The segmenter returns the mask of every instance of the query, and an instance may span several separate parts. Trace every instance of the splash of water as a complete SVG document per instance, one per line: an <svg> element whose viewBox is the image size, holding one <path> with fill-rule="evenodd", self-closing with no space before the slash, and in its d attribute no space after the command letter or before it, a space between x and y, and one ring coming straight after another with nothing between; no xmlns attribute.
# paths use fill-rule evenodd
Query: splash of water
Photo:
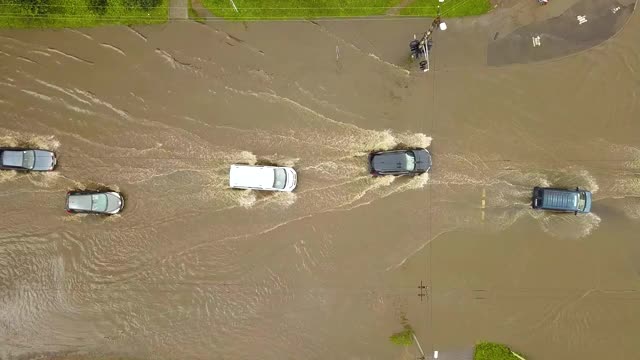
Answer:
<svg viewBox="0 0 640 360"><path fill-rule="evenodd" d="M113 184L109 185L101 183L93 182L87 182L73 181L74 187L72 188L68 188L69 191L79 190L82 191L86 190L91 191L97 190L98 191L107 191L120 192L120 186Z"/></svg>
<svg viewBox="0 0 640 360"><path fill-rule="evenodd" d="M608 144L609 151L617 158L627 160L624 162L624 166L629 169L640 169L640 148L632 146L626 145Z"/></svg>
<svg viewBox="0 0 640 360"><path fill-rule="evenodd" d="M33 91L24 89L21 89L21 91L27 94L37 98L43 100L50 102L54 100L49 96Z"/></svg>
<svg viewBox="0 0 640 360"><path fill-rule="evenodd" d="M610 189L607 190L612 193L614 198L633 197L640 197L640 178L632 177L625 177L621 178L616 178Z"/></svg>
<svg viewBox="0 0 640 360"><path fill-rule="evenodd" d="M295 167L296 163L301 159L297 158L289 157L279 155L270 155L261 157L261 159L253 162L253 164L260 164L264 163L264 165L274 166L278 166Z"/></svg>
<svg viewBox="0 0 640 360"><path fill-rule="evenodd" d="M615 203L621 203L623 213L630 219L635 220L640 220L640 197L624 197Z"/></svg>
<svg viewBox="0 0 640 360"><path fill-rule="evenodd" d="M104 219L105 222L114 222L121 221L122 219L122 214L118 213L119 214L115 214L108 216L107 215Z"/></svg>
<svg viewBox="0 0 640 360"><path fill-rule="evenodd" d="M60 142L52 135L40 135L18 132L0 128L0 146L13 147L26 147L46 150L55 151L60 146Z"/></svg>
<svg viewBox="0 0 640 360"><path fill-rule="evenodd" d="M9 182L13 180L18 176L18 172L10 170L6 171L2 170L4 171L0 171L0 183L2 183Z"/></svg>
<svg viewBox="0 0 640 360"><path fill-rule="evenodd" d="M39 187L47 188L51 187L57 183L62 178L59 172L52 171L54 172L47 172L29 173L27 177L32 184Z"/></svg>
<svg viewBox="0 0 640 360"><path fill-rule="evenodd" d="M307 173L309 177L330 180L350 180L368 173L368 166L366 162L366 158L363 156L353 157L355 156L349 156L339 159L319 162L319 163L302 168L300 173Z"/></svg>
<svg viewBox="0 0 640 360"><path fill-rule="evenodd" d="M291 98L279 95L274 92L258 92L250 90L242 90L226 86L225 89L231 93L254 97L269 103L278 104L289 107L293 111L300 114L302 121L318 123L323 124L309 127L305 127L289 130L293 139L303 140L308 143L351 153L356 152L366 152L376 150L389 150L401 145L416 147L428 147L432 139L423 133L411 133L395 134L390 130L373 130L363 129L352 124L335 120ZM322 128L322 132L308 130Z"/></svg>
<svg viewBox="0 0 640 360"><path fill-rule="evenodd" d="M416 148L426 148L430 146L432 141L432 137L427 136L426 134L420 133L404 133L402 134L398 134L394 136L396 140L396 145L403 144L409 147Z"/></svg>
<svg viewBox="0 0 640 360"><path fill-rule="evenodd" d="M297 200L297 194L294 192L277 192L267 197L266 196L262 202L261 200L260 208L268 208L270 209L274 207L279 208L288 208L295 204ZM254 203L252 206L256 204Z"/></svg>
<svg viewBox="0 0 640 360"><path fill-rule="evenodd" d="M601 221L600 217L593 213L585 214L581 214L577 216L570 214L561 214L545 213L540 223L542 230L554 237L564 239L578 239L583 238L591 234L599 225Z"/></svg>
<svg viewBox="0 0 640 360"><path fill-rule="evenodd" d="M77 214L67 214L59 217L59 220L65 222L80 223L85 218L91 215L89 214L83 213L79 213Z"/></svg>
<svg viewBox="0 0 640 360"><path fill-rule="evenodd" d="M396 177L390 176L385 176L381 177L369 178L365 181L366 185L359 191L355 193L351 192L341 201L336 203L335 208L352 209L361 206L370 204L373 200L388 196L379 194L377 190L385 188L392 184L396 179ZM373 196L374 199L361 203L357 203L366 196Z"/></svg>
<svg viewBox="0 0 640 360"><path fill-rule="evenodd" d="M242 151L238 152L228 153L222 156L226 161L231 163L242 164L255 165L258 159L256 155L249 151Z"/></svg>
<svg viewBox="0 0 640 360"><path fill-rule="evenodd" d="M595 193L599 190L599 187L595 177L586 170L584 169L577 169L574 167L569 167L558 171L552 175L550 182L555 186L570 188L577 186Z"/></svg>
<svg viewBox="0 0 640 360"><path fill-rule="evenodd" d="M237 196L234 196L234 200L241 206L245 208L252 208L256 204L257 200L257 195L255 191L249 190L229 190L237 194Z"/></svg>

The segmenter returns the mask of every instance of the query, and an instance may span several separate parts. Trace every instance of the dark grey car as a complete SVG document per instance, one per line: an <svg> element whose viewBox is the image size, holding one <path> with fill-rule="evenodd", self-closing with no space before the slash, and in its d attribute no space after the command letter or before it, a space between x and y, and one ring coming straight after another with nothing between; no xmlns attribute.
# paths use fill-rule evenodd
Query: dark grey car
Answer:
<svg viewBox="0 0 640 360"><path fill-rule="evenodd" d="M384 175L413 175L425 173L431 169L432 162L430 153L426 149L420 148L418 149L381 151L370 154L369 158L371 174L375 176Z"/></svg>
<svg viewBox="0 0 640 360"><path fill-rule="evenodd" d="M55 154L51 151L35 149L11 148L0 148L0 169L10 170L33 171L49 171L53 170L57 162Z"/></svg>
<svg viewBox="0 0 640 360"><path fill-rule="evenodd" d="M105 191L107 192L93 191L75 191L67 193L67 199L66 208L67 212L74 213L114 214L119 213L124 206L124 200L121 194L117 192Z"/></svg>

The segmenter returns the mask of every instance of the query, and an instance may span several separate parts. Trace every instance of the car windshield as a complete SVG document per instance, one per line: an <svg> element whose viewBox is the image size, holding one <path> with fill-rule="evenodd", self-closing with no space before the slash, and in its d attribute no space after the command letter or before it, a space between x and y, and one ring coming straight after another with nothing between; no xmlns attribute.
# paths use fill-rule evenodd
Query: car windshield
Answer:
<svg viewBox="0 0 640 360"><path fill-rule="evenodd" d="M580 192L579 196L578 205L578 209L583 210L585 210L584 209L586 205L586 195L584 192Z"/></svg>
<svg viewBox="0 0 640 360"><path fill-rule="evenodd" d="M108 203L107 195L103 194L92 194L91 197L92 201L91 210L93 211L102 212L106 211Z"/></svg>
<svg viewBox="0 0 640 360"><path fill-rule="evenodd" d="M274 170L274 185L273 183L274 188L279 189L284 189L286 184L286 178L287 180L286 172L284 169L278 168Z"/></svg>
<svg viewBox="0 0 640 360"><path fill-rule="evenodd" d="M414 152L409 151L405 153L406 161L406 166L405 170L409 171L413 171L415 168L415 157L413 153Z"/></svg>
<svg viewBox="0 0 640 360"><path fill-rule="evenodd" d="M29 169L33 169L33 168L35 164L35 155L33 151L29 150L23 152L22 166L25 168Z"/></svg>

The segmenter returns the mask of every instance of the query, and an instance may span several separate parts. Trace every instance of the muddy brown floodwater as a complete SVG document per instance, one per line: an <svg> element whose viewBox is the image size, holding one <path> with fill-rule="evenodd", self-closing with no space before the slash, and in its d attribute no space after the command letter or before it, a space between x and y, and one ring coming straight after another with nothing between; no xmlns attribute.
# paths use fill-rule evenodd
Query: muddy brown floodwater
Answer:
<svg viewBox="0 0 640 360"><path fill-rule="evenodd" d="M156 27L105 27L90 30L0 31L0 141L3 146L29 145L54 150L60 155L57 171L45 174L0 173L0 359L64 358L73 359L415 359L418 347L400 348L387 340L406 316L428 358L438 349L441 359L467 359L474 342L483 339L504 342L534 359L633 359L640 353L640 181L640 17L632 13L633 4L601 1L596 5L552 3L532 17L489 17L449 21L449 31L436 33L431 72L422 75L406 59L408 40L429 25L427 20L370 20L266 23L178 22ZM299 171L299 186L293 194L267 195L227 189L228 165L235 162L291 165ZM435 163L431 175L412 178L371 178L366 165L367 152L399 146L429 146ZM562 217L529 209L530 190L535 185L581 187L594 191L593 214ZM123 214L107 218L67 215L63 210L66 190L100 186L120 190L127 199ZM569 50L553 42L564 27L571 30L558 43L573 45ZM583 13L592 21L579 25L573 13ZM541 35L542 46L533 48L530 37Z"/></svg>

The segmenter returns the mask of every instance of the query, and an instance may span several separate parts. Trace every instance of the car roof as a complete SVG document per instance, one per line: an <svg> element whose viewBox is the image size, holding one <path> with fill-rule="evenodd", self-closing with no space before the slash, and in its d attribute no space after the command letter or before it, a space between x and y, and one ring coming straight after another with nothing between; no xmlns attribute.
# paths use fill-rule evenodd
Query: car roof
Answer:
<svg viewBox="0 0 640 360"><path fill-rule="evenodd" d="M95 212L112 212L121 208L123 200L121 194L117 192L113 192L109 191L105 192L83 191L73 192L68 195L67 208L73 210L79 210ZM97 201L105 201L107 206L105 210L94 210L94 207ZM93 198L100 195L100 200Z"/></svg>
<svg viewBox="0 0 640 360"><path fill-rule="evenodd" d="M92 194L70 194L68 197L68 208L76 210L91 210L92 204Z"/></svg>
<svg viewBox="0 0 640 360"><path fill-rule="evenodd" d="M231 187L240 187L263 188L272 188L274 183L275 177L274 171L275 167L243 165L231 165L230 170L229 181Z"/></svg>
<svg viewBox="0 0 640 360"><path fill-rule="evenodd" d="M373 161L373 165L376 170L381 171L400 171L405 170L407 161L406 151L393 151L389 152L378 153L374 155Z"/></svg>
<svg viewBox="0 0 640 360"><path fill-rule="evenodd" d="M557 189L543 189L542 202L542 206L545 208L559 210L576 210L578 206L578 197L579 193L577 191Z"/></svg>

